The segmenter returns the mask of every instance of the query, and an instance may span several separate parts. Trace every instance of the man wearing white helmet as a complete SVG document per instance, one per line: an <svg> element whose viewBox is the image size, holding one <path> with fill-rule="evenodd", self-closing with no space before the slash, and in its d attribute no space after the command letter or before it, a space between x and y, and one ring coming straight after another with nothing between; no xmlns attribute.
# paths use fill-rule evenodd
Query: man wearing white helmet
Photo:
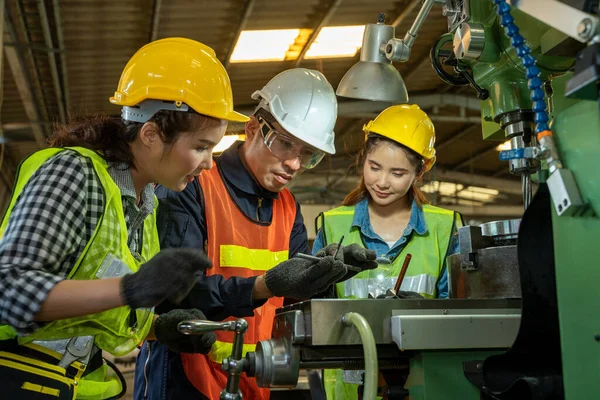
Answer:
<svg viewBox="0 0 600 400"><path fill-rule="evenodd" d="M317 263L294 257L298 253L309 253L307 235L299 205L286 186L306 169L314 168L326 154L334 154L334 127L337 116L337 101L332 87L320 72L306 69L292 69L281 73L252 95L260 103L245 127L247 140L235 144L216 159L212 169L202 174L180 194L160 187L155 191L160 201L157 224L162 247L192 247L204 249L213 264L182 303L178 305L164 304L158 307L158 314L177 308L199 309L211 320L222 320L232 316L246 318L249 326L244 338L244 353L254 350L256 342L270 338L274 311L283 305L283 298L307 299L325 291L333 284L357 274L349 271L344 263L329 256ZM232 333L216 332L216 341L208 355L206 349L181 349L180 353L172 352L159 343L146 342L138 358L136 372L135 399L144 400L200 398L217 399L226 385L227 376L221 367L222 360L231 354L233 337ZM245 399L269 399L268 389L260 389L253 378L247 378L244 373L241 378L240 389Z"/></svg>

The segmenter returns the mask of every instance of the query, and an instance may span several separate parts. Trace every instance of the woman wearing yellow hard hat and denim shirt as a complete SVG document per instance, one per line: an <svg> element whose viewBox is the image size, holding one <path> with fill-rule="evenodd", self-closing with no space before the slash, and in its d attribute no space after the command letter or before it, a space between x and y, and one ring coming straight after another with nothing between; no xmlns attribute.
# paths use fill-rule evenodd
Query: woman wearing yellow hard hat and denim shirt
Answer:
<svg viewBox="0 0 600 400"><path fill-rule="evenodd" d="M191 352L207 352L214 341L214 335L184 336L154 318L153 307L165 300L178 302L190 291L199 273L210 266L210 260L198 249L170 249L160 252L155 220L156 200L154 194L155 182L179 192L203 169L209 169L212 164L212 149L222 138L228 121L246 122L248 118L234 111L229 77L212 49L196 41L179 38L169 38L150 43L139 50L127 64L111 102L122 107L122 118L96 117L79 119L56 131L48 140L51 147L32 154L20 166L12 199L0 226L0 324L0 382L3 398L24 400L44 398L65 399L95 399L118 398L124 390L115 378L108 378L100 349L115 355L127 354L149 335L154 324L154 334L160 340ZM182 319L203 318L202 312L173 310Z"/></svg>
<svg viewBox="0 0 600 400"><path fill-rule="evenodd" d="M319 255L329 254L335 251L337 241L344 235L343 258L346 263L355 257L355 253L363 258L352 261L373 264L376 257L387 257L392 263L388 265L380 264L377 268L360 273L353 278L336 285L336 298L363 298L384 296L388 289L393 289L407 255L412 257L400 289L400 297L447 298L449 293L445 257L457 251L456 228L462 225L462 219L457 213L430 205L417 185L422 175L430 169L435 161L435 133L433 123L426 114L415 105L398 105L387 108L364 127L366 138L359 160L362 165L362 176L359 186L345 198L342 206L321 214L317 219L318 232L312 253ZM325 370L324 379L328 400L357 399L357 385L362 382L362 371ZM367 254L357 251L360 247L372 250Z"/></svg>

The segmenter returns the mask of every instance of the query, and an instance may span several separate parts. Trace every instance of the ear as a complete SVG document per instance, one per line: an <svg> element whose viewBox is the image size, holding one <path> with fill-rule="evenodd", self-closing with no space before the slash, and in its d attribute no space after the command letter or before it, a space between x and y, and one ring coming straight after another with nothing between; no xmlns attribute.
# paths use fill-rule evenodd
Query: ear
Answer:
<svg viewBox="0 0 600 400"><path fill-rule="evenodd" d="M157 142L161 141L160 132L158 126L155 122L146 122L142 127L139 132L139 136L141 141L144 146L149 147L154 146Z"/></svg>
<svg viewBox="0 0 600 400"><path fill-rule="evenodd" d="M245 127L245 131L247 139L246 140L247 142L251 142L258 133L259 128L260 124L258 120L255 116L251 116L249 121L247 121Z"/></svg>

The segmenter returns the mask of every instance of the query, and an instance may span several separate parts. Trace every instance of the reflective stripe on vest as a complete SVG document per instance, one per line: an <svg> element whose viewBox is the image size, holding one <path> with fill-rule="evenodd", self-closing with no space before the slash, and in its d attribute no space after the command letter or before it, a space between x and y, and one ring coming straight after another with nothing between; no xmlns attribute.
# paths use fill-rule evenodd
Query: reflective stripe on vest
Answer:
<svg viewBox="0 0 600 400"><path fill-rule="evenodd" d="M95 152L88 149L76 147L70 149L91 160L103 188L105 208L101 219L97 226L91 239L87 244L82 254L69 273L68 279L85 280L96 279L98 270L102 267L106 268L108 263L124 263L131 272L137 271L142 261L149 260L159 251L159 244L154 213L145 219L143 229L143 239L141 255L142 260L136 260L129 250L127 243L127 227L125 221L120 190L109 175L107 162ZM51 322L28 337L19 337L20 343L26 343L36 340L54 340L87 335L94 335L96 346L117 356L129 353L145 338L152 324L153 313L148 310L136 310L136 326L130 326L131 309L127 307L120 307L100 313ZM50 158L65 150L60 148L50 148L36 152L23 161L19 168L17 179L11 202L0 228L0 233L4 233L17 198L32 175ZM16 333L9 326L3 325L0 329L2 338L15 337Z"/></svg>
<svg viewBox="0 0 600 400"><path fill-rule="evenodd" d="M273 211L271 223L263 223L252 220L242 213L228 192L221 177L218 164L210 170L201 172L200 181L204 197L207 229L208 254L213 263L213 268L206 270L208 275L219 274L227 278L235 276L242 277L251 277L258 276L288 258L290 238L296 215L296 201L287 189L279 193L279 198L273 200ZM200 354L181 354L182 362L188 378L195 388L210 399L218 399L227 381L227 376L221 367L221 361L231 355L233 332L217 332L217 341L208 357ZM262 306L255 309L253 317L244 318L248 321L248 329L244 337L244 356L249 351L254 351L257 341L271 338L272 325L276 309L283 305L283 298L271 298ZM268 389L259 389L254 378L248 378L242 373L240 384L240 389L245 399L268 399Z"/></svg>
<svg viewBox="0 0 600 400"><path fill-rule="evenodd" d="M288 259L288 250L282 251L273 251L262 249L250 249L242 246L232 245L220 245L220 251L219 264L220 268L226 268L230 267L237 268L246 268L255 271L267 271L280 263Z"/></svg>
<svg viewBox="0 0 600 400"><path fill-rule="evenodd" d="M393 261L391 265L380 265L377 269L363 272L351 279L336 285L338 297L345 298L367 298L370 293L374 297L385 294L387 290L394 287L407 253L413 256L401 286L401 290L418 292L425 297L432 298L436 296L437 284L447 253L454 224L460 221L458 215L451 211L428 205L423 205L423 211L427 227L427 231L424 235L414 234L402 251ZM352 226L355 206L344 206L323 213L324 220L323 235L325 245L332 238L345 237L344 242L348 244L353 243L363 244L359 228Z"/></svg>

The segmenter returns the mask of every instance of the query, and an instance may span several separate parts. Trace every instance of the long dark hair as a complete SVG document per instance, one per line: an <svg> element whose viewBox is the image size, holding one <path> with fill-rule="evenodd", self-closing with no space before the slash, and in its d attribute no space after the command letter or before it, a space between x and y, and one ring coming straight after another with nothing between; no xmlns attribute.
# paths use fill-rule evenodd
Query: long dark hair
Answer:
<svg viewBox="0 0 600 400"><path fill-rule="evenodd" d="M96 151L108 162L126 163L130 166L134 167L134 158L130 147L144 123L126 121L118 117L112 117L104 115L95 116L83 116L72 118L68 124L57 126L48 140L49 147L68 147L75 146L87 148ZM190 112L160 110L148 121L156 123L160 131L161 139L167 144L172 144L184 133L199 129L208 129L221 123L220 119Z"/></svg>
<svg viewBox="0 0 600 400"><path fill-rule="evenodd" d="M411 198L411 202L414 198L419 205L431 203L418 187L417 183L420 181L420 176L423 170L424 164L424 158L409 148L399 143L381 135L370 133L367 140L363 146L361 151L358 155L355 165L359 168L363 166L367 155L374 151L379 145L384 144L391 145L403 150L412 166L415 168L417 178L413 183L412 187L408 194ZM366 187L363 173L361 168L361 178L359 186L346 196L342 204L345 206L351 206L356 204L366 198L370 198L370 194Z"/></svg>

